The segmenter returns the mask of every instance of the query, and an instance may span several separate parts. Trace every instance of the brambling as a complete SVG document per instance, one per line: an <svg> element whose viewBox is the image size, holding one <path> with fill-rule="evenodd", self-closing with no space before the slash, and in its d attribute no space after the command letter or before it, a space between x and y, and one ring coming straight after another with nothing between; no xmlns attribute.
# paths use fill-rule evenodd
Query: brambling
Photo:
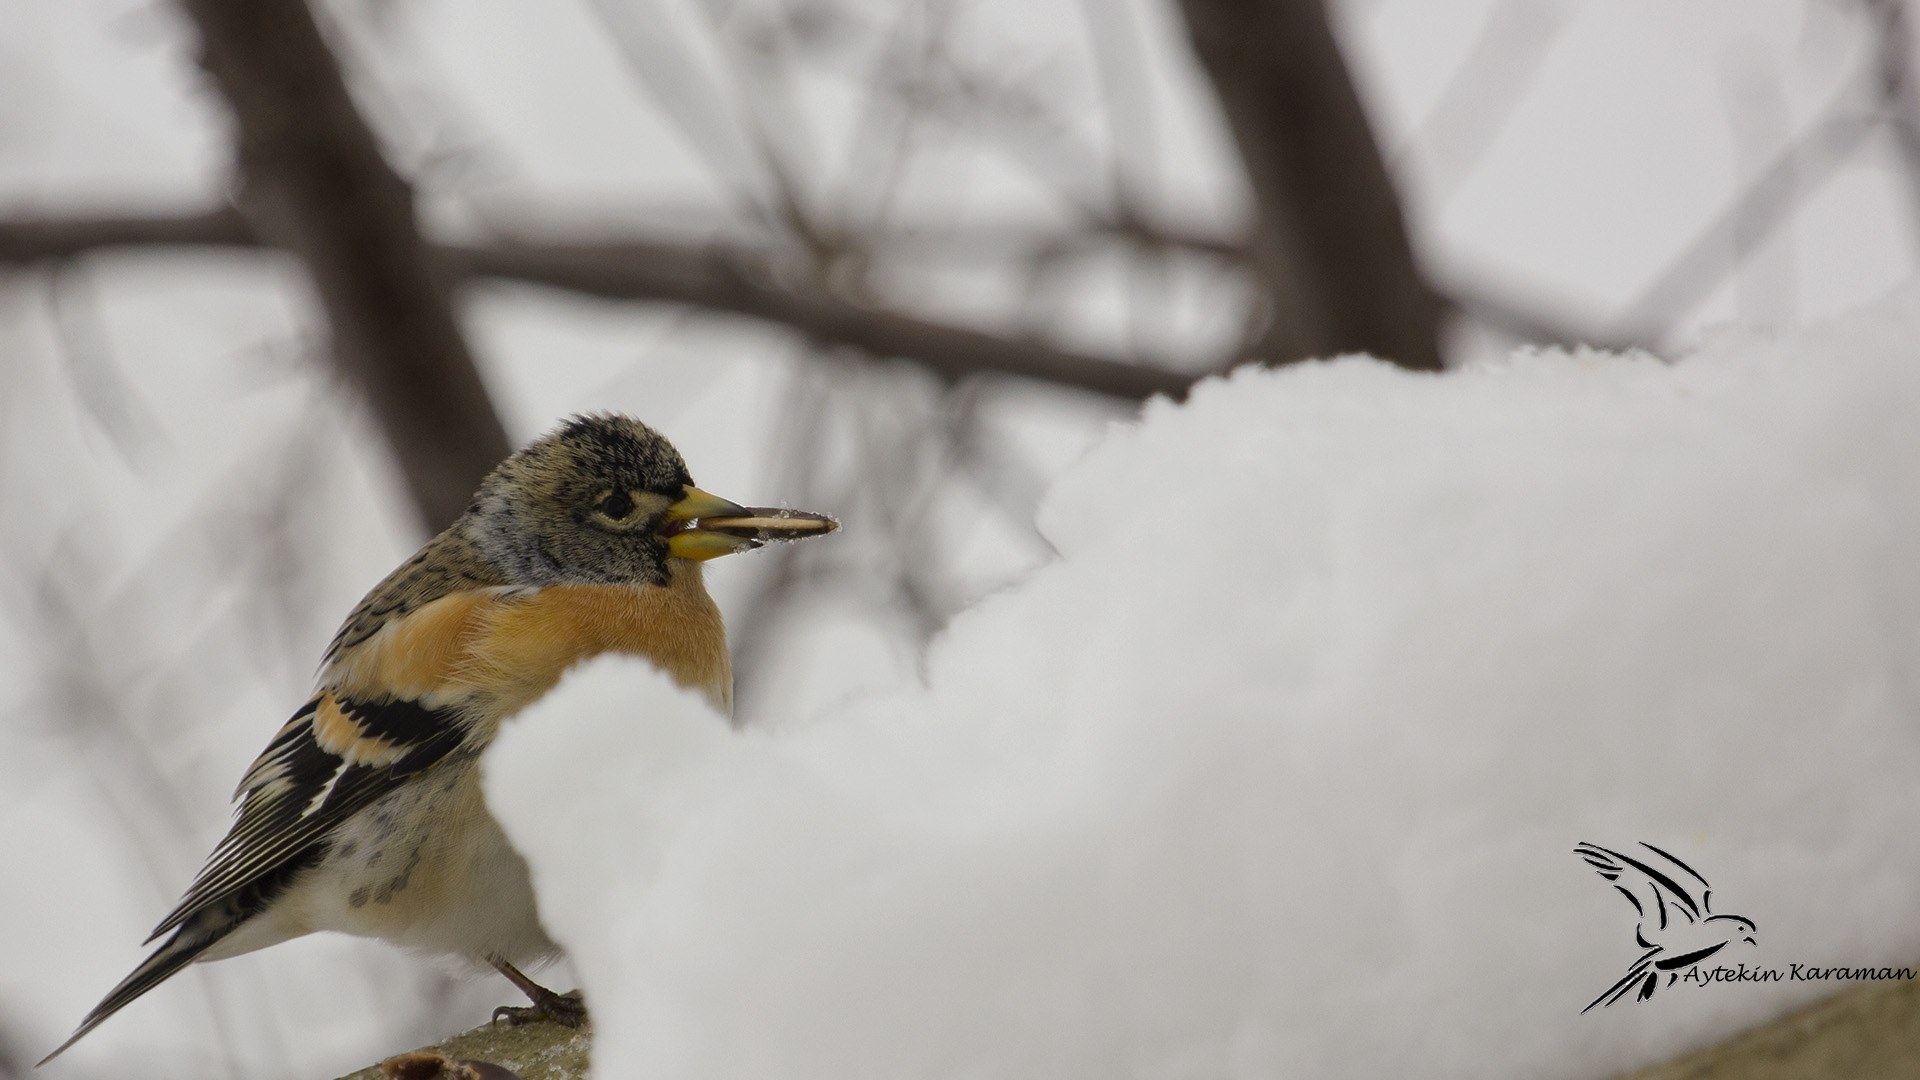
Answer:
<svg viewBox="0 0 1920 1080"><path fill-rule="evenodd" d="M505 720L544 694L576 663L607 651L642 656L731 714L732 675L722 616L702 583L702 561L775 541L821 535L838 527L822 514L743 507L695 488L680 453L659 433L625 416L578 416L506 460L485 479L462 517L374 588L350 614L324 654L316 694L282 727L238 784L236 821L181 900L149 938L169 938L94 1008L49 1061L110 1016L192 962L229 958L320 930L340 931L491 964L530 997L533 1007L496 1009L496 1019L584 1021L580 994L555 994L518 970L559 952L540 924L526 866L482 802L478 760Z"/></svg>

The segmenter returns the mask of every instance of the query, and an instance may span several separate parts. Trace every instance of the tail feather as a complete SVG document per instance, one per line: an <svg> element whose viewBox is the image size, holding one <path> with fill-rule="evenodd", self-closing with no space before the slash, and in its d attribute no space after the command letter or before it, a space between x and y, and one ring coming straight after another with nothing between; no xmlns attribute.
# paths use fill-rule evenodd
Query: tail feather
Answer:
<svg viewBox="0 0 1920 1080"><path fill-rule="evenodd" d="M107 994L86 1016L71 1036L57 1048L36 1064L37 1068L56 1058L108 1018L185 967L237 927L235 923L228 923L212 928L191 923L176 932Z"/></svg>
<svg viewBox="0 0 1920 1080"><path fill-rule="evenodd" d="M168 939L93 1008L70 1037L36 1065L36 1069L54 1059L112 1015L193 962L265 910L284 891L295 877L318 861L323 852L317 844L286 858L233 895L193 910ZM213 959L238 954L268 943L257 941L235 952L225 952ZM286 934L272 940L286 940Z"/></svg>

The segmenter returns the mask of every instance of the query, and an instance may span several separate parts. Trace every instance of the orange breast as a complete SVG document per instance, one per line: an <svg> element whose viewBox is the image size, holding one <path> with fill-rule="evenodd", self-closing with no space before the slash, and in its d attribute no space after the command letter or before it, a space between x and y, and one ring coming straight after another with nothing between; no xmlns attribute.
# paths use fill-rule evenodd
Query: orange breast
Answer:
<svg viewBox="0 0 1920 1080"><path fill-rule="evenodd" d="M432 602L389 625L335 664L328 681L350 695L386 691L436 704L477 695L488 699L487 718L494 723L547 692L574 663L611 651L649 659L683 686L704 690L724 710L731 706L731 668L720 612L704 588L698 564L676 564L668 586L558 585L523 591L491 589L459 594Z"/></svg>

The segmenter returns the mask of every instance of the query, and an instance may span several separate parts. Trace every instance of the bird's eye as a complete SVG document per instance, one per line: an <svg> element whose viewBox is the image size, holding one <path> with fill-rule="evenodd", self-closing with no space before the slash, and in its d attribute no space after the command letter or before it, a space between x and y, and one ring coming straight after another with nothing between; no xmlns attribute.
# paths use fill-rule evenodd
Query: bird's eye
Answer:
<svg viewBox="0 0 1920 1080"><path fill-rule="evenodd" d="M626 518L633 512L634 506L632 498L625 492L616 492L603 496L595 506L596 511L612 520L618 521Z"/></svg>

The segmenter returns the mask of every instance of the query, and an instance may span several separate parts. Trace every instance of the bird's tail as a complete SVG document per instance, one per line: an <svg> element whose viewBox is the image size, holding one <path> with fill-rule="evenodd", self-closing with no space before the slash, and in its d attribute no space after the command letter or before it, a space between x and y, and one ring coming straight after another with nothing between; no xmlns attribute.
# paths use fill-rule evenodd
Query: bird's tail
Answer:
<svg viewBox="0 0 1920 1080"><path fill-rule="evenodd" d="M58 1056L112 1015L181 970L236 928L236 924L228 921L194 920L183 926L107 994L86 1016L68 1039L34 1066L43 1066Z"/></svg>

